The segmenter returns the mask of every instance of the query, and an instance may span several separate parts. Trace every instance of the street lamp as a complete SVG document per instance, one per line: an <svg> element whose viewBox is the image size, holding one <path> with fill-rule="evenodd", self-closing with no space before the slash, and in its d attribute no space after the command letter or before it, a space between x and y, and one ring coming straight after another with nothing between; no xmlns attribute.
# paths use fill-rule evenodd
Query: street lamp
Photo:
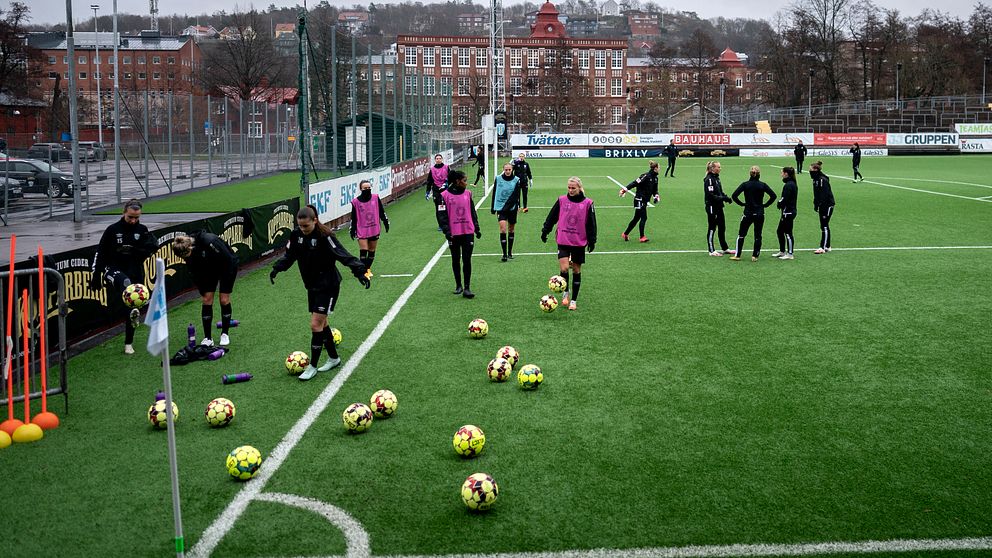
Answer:
<svg viewBox="0 0 992 558"><path fill-rule="evenodd" d="M724 125L724 98L726 83L725 77L719 77L720 102L719 119L721 127Z"/></svg>
<svg viewBox="0 0 992 558"><path fill-rule="evenodd" d="M808 86L808 107L807 118L811 118L812 108L812 80L815 74L815 70L811 68L809 71Z"/></svg>
<svg viewBox="0 0 992 558"><path fill-rule="evenodd" d="M895 98L897 111L899 108L899 101L900 97L899 92L900 94L899 87L900 83L899 78L900 80L900 74L902 66L902 63L897 63L896 66L895 96Z"/></svg>
<svg viewBox="0 0 992 558"><path fill-rule="evenodd" d="M985 57L983 61L982 87L982 104L984 108L986 101L986 77L988 73L988 66L990 61L990 57Z"/></svg>
<svg viewBox="0 0 992 558"><path fill-rule="evenodd" d="M95 60L96 70L95 75L97 90L97 104L98 116L97 120L98 128L98 141L102 149L103 146L102 125L102 106L101 89L102 73L100 68L101 62L99 52L99 39L97 14L99 7L96 3L89 6L93 10L94 16L95 56ZM99 168L101 175L103 171L103 157L100 157Z"/></svg>

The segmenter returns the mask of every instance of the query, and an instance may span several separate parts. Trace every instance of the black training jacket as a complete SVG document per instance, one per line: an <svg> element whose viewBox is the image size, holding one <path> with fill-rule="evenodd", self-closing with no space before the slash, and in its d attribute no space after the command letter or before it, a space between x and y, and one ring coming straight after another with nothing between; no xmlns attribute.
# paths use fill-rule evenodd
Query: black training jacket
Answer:
<svg viewBox="0 0 992 558"><path fill-rule="evenodd" d="M813 191L813 202L815 210L834 206L835 202L830 184L829 177L821 172L811 172Z"/></svg>
<svg viewBox="0 0 992 558"><path fill-rule="evenodd" d="M297 227L292 232L284 254L274 265L273 269L280 272L288 270L293 264L297 263L305 286L309 289L317 289L340 285L341 277L334 263L339 262L348 267L357 278L363 276L367 270L365 264L348 252L333 234L324 237L316 227L311 234L306 235Z"/></svg>
<svg viewBox="0 0 992 558"><path fill-rule="evenodd" d="M768 185L756 178L753 178L743 183L736 189L732 196L734 202L744 207L744 215L753 216L764 215L764 208L770 206L776 199L776 194ZM769 195L769 199L766 203L763 200L765 194ZM740 201L740 196L743 192L745 202Z"/></svg>
<svg viewBox="0 0 992 558"><path fill-rule="evenodd" d="M706 207L722 208L724 203L731 201L722 189L722 185L718 174L708 173L704 179L704 198Z"/></svg>
<svg viewBox="0 0 992 558"><path fill-rule="evenodd" d="M144 282L143 262L158 250L158 242L145 225L138 223L133 225L125 222L123 218L107 227L102 236L93 260L91 271L95 274L104 274L109 267L122 271L135 282Z"/></svg>

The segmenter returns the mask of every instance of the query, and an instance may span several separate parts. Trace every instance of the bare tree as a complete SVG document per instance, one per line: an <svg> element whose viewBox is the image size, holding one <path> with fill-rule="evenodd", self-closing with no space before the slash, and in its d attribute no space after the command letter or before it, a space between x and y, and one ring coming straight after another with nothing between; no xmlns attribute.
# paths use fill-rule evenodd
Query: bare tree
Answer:
<svg viewBox="0 0 992 558"><path fill-rule="evenodd" d="M765 73L771 73L775 79L763 83L760 92L763 98L773 106L796 106L808 102L806 85L809 71L815 68L815 62L811 54L814 40L810 32L809 26L805 25L802 14L792 13L777 13L772 23L773 31L766 36L762 49L764 54L756 63L758 69Z"/></svg>
<svg viewBox="0 0 992 558"><path fill-rule="evenodd" d="M864 17L865 14L852 14L849 7L852 0L802 0L795 3L792 8L798 18L797 23L808 28L812 43L812 52L817 73L817 81L821 88L823 97L828 101L835 101L841 99L843 77L847 69L842 50L842 45L846 39L845 30L849 27L848 19L852 17Z"/></svg>
<svg viewBox="0 0 992 558"><path fill-rule="evenodd" d="M715 61L718 55L718 51L709 34L698 27L681 47L681 52L687 63L687 69L691 74L694 94L702 110L708 101L713 95L715 82L712 78L712 71L715 67Z"/></svg>
<svg viewBox="0 0 992 558"><path fill-rule="evenodd" d="M225 40L220 40L204 44L204 72L203 81L208 90L220 90L238 100L248 100L264 95L268 88L280 83L291 73L281 57L276 53L272 37L267 31L267 22L263 21L258 12L252 11L233 15L233 27L236 31L235 36Z"/></svg>
<svg viewBox="0 0 992 558"><path fill-rule="evenodd" d="M40 51L27 46L23 38L24 28L30 18L30 8L21 2L13 1L7 11L0 9L0 92L10 93L19 96L29 96L36 97L40 96L41 91L29 86L29 78L35 77L42 65L40 61Z"/></svg>

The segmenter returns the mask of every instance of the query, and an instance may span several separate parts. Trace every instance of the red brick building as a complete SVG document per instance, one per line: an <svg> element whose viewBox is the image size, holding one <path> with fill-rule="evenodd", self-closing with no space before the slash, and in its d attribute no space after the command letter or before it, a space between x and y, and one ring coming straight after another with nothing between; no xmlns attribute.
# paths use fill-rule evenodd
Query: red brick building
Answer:
<svg viewBox="0 0 992 558"><path fill-rule="evenodd" d="M192 36L162 36L157 32L146 31L137 36L121 36L118 46L119 62L119 86L123 91L182 92L197 91L195 77L200 71L202 62L201 50ZM113 72L113 51L114 35L110 32L79 32L74 34L74 50L76 59L77 87L80 94L96 94L98 80L105 102L112 102ZM69 68L65 33L32 33L27 36L28 45L41 50L41 81L36 84L49 96L59 74L62 78L59 83L63 89L68 90ZM97 39L99 39L99 60L96 55Z"/></svg>
<svg viewBox="0 0 992 558"><path fill-rule="evenodd" d="M489 51L489 36L429 36L401 35L397 37L397 54L405 75L404 90L407 96L416 95L418 84L423 95L434 96L450 90L455 129L480 128L482 114L488 112L488 91L493 65L498 74L497 87L505 88L508 119L511 131L530 131L537 128L559 132L573 130L622 132L626 130L626 102L625 80L627 39L581 39L568 37L554 5L548 1L540 8L529 37L505 37L503 52L494 57Z"/></svg>

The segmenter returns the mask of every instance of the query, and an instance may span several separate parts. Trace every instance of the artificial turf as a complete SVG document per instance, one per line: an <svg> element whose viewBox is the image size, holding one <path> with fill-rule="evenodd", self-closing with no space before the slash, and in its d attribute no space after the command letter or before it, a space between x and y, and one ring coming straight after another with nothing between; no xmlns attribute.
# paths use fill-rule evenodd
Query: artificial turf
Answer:
<svg viewBox="0 0 992 558"><path fill-rule="evenodd" d="M616 549L694 545L978 537L992 535L992 381L988 375L992 219L986 157L965 156L865 159L866 183L851 184L846 159L825 159L837 201L832 254L812 255L820 236L808 176L801 174L796 261L774 260L776 212L769 211L759 263L706 256L701 160L680 160L676 180L661 179L661 204L649 212L647 245L619 239L632 211L608 175L624 184L647 168L644 160L531 161L536 178L528 213L519 217L515 260L500 264L496 221L484 203L473 281L474 301L453 296L449 258L443 257L264 489L314 498L345 509L368 530L374 555ZM70 361L72 413L40 443L0 450L9 485L0 519L17 538L11 556L35 556L56 549L65 556L169 554L172 524L164 431L153 431L142 416L162 381L159 363L144 352L125 358L119 337ZM305 384L285 374L281 359L309 343L305 294L294 269L269 286L265 268L238 279L233 305L241 326L232 331L233 351L221 360L173 368L181 490L187 540L193 543L242 487L225 472L222 459L236 445L253 444L267 456L334 375L322 374ZM344 332L343 357L351 355L441 244L429 203L413 195L387 208L393 226L380 242L370 291L348 277L331 324ZM600 240L584 268L578 311L539 312L538 303L558 262L539 238L540 223L572 174L581 176L597 206ZM243 557L345 553L344 539L320 517L269 502L253 502L213 555ZM533 393L486 379L485 364L506 343L543 369L546 382ZM365 401L380 387L397 393L399 411L361 435L345 434L339 414L351 401ZM476 471L491 473L500 485L500 499L486 514L468 514L457 494L463 478ZM759 163L770 186L779 192L778 160L725 159L723 181L728 194ZM462 460L451 451L451 435L462 424L476 424L487 433L487 449L476 459ZM200 416L208 401L221 395L234 401L239 411L229 428L211 430ZM188 322L199 323L198 301L169 309L175 351ZM483 340L469 340L465 326L476 316L489 320L490 334ZM251 382L222 387L219 374L242 371L256 374ZM727 207L729 242L736 236L737 208ZM973 552L933 552L898 556L978 556ZM932 251L904 248L983 246Z"/></svg>

